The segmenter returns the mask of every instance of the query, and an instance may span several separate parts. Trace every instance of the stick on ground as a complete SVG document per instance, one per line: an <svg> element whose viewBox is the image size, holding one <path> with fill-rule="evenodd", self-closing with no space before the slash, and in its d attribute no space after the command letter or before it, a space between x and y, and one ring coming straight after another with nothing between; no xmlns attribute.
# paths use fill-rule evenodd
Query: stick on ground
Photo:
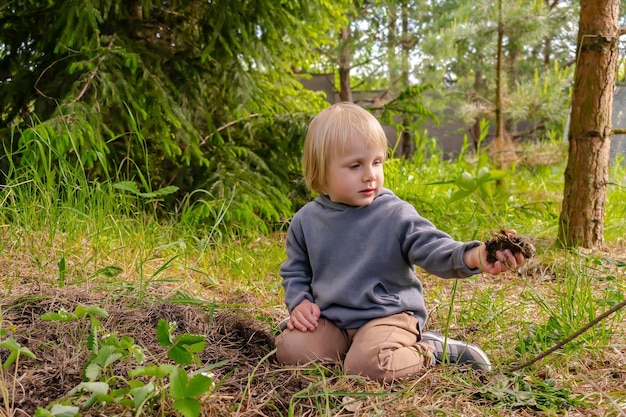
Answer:
<svg viewBox="0 0 626 417"><path fill-rule="evenodd" d="M540 360L567 344L598 323L610 315L616 312L625 306L626 306L626 300L624 300L602 314L593 319L573 334L559 342L551 348L543 352L532 359L520 365L517 365L509 369L509 372L517 371L527 367Z"/></svg>

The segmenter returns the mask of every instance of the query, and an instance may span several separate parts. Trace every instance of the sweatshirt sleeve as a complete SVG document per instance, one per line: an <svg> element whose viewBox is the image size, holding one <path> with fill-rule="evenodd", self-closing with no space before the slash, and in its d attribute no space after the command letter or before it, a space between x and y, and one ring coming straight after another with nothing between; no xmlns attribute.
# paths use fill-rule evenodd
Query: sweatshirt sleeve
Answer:
<svg viewBox="0 0 626 417"><path fill-rule="evenodd" d="M286 246L287 258L280 268L280 273L285 293L285 300L289 313L299 304L305 299L314 302L311 290L312 269L310 264L301 224L298 216L294 216L288 230Z"/></svg>
<svg viewBox="0 0 626 417"><path fill-rule="evenodd" d="M403 251L411 264L416 265L431 274L444 278L464 278L482 272L479 268L472 269L468 268L463 259L465 251L480 244L480 241L458 242L446 233L437 229L431 222L419 215L413 206L407 203L403 208L400 218L400 239Z"/></svg>

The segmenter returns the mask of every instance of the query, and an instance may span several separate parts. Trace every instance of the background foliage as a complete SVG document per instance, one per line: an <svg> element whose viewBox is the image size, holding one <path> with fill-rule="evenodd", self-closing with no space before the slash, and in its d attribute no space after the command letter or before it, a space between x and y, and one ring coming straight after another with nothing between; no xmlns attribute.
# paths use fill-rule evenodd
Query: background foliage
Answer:
<svg viewBox="0 0 626 417"><path fill-rule="evenodd" d="M417 160L422 154L438 156L436 139L429 132L437 122L461 121L475 149L481 133L481 121L493 119L496 71L495 54L497 27L505 31L504 108L507 132L517 140L544 141L562 137L569 107L578 5L577 1L502 0L505 15L499 20L494 2L413 0L297 1L215 1L87 0L83 1L11 0L0 4L0 182L6 186L38 177L68 187L59 198L70 198L76 185L67 181L67 171L84 170L86 182L96 187L111 187L141 210L157 210L195 225L219 223L231 232L269 230L290 216L309 196L299 180L300 147L309 118L327 104L322 95L303 89L298 80L310 72L335 74L347 46L351 84L362 104L381 108L376 115L410 137ZM351 34L345 42L338 37L342 27Z"/></svg>
<svg viewBox="0 0 626 417"><path fill-rule="evenodd" d="M312 93L304 92L291 72L291 63L311 61L311 52L327 40L320 36L319 26L331 30L335 21L341 21L341 4L322 1L282 2L250 1L138 1L92 0L84 1L5 1L0 10L0 132L3 148L0 164L5 181L20 166L41 166L40 175L54 175L59 156L67 157L67 162L87 171L90 180L134 180L144 194L173 185L162 193L170 209L200 189L207 201L231 199L238 204L230 213L237 222L259 224L254 217L275 222L289 212L290 173L297 164L298 145L308 113L319 109L322 101ZM167 194L177 189L177 194L168 199Z"/></svg>

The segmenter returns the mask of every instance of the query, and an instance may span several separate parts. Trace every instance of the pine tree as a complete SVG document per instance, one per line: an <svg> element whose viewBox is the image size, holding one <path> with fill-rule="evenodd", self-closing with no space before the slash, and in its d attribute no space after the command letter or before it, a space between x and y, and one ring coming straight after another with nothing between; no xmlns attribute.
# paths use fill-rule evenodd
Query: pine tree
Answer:
<svg viewBox="0 0 626 417"><path fill-rule="evenodd" d="M559 221L558 242L565 247L583 246L587 248L600 247L603 243L604 217L606 203L606 195L609 182L609 157L613 98L617 74L620 29L618 23L620 1L616 0L581 0L576 66L570 128L568 133L569 145L568 161L565 173L564 198Z"/></svg>

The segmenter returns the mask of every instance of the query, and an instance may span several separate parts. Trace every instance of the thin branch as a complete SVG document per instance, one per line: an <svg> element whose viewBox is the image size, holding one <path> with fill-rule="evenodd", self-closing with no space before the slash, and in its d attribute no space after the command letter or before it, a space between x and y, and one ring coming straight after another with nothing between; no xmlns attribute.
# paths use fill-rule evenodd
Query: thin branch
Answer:
<svg viewBox="0 0 626 417"><path fill-rule="evenodd" d="M60 59L54 61L43 70L39 75L35 83L34 87L37 92L43 97L47 99L54 100L56 99L50 96L49 96L42 91L38 86L39 83L42 78L46 72L59 62L72 57L72 55L68 55L68 56L60 58Z"/></svg>
<svg viewBox="0 0 626 417"><path fill-rule="evenodd" d="M536 131L545 129L545 124L546 123L542 122L533 127L526 130L520 132L516 132L516 133L512 135L512 139L516 140L536 132Z"/></svg>
<svg viewBox="0 0 626 417"><path fill-rule="evenodd" d="M626 128L613 128L611 131L612 135L615 135L626 134Z"/></svg>
<svg viewBox="0 0 626 417"><path fill-rule="evenodd" d="M240 122L248 120L256 117L260 117L262 115L260 114L250 114L243 118L238 119L227 123L225 125L221 126L215 130L215 131L203 138L200 142L200 146L204 145L209 139L217 133L231 126Z"/></svg>
<svg viewBox="0 0 626 417"><path fill-rule="evenodd" d="M74 100L73 103L75 103L80 100L85 93L92 81L95 77L103 60L105 59L106 55L102 54L99 58L97 64L93 70L92 70L87 79L84 86ZM107 50L111 50L113 44L114 38L112 38L109 43Z"/></svg>
<svg viewBox="0 0 626 417"><path fill-rule="evenodd" d="M551 348L545 351L523 364L512 367L509 372L517 371L527 367L549 355L573 340L610 315L616 312L626 306L626 300L624 300L602 314L593 319L573 334L559 342Z"/></svg>

